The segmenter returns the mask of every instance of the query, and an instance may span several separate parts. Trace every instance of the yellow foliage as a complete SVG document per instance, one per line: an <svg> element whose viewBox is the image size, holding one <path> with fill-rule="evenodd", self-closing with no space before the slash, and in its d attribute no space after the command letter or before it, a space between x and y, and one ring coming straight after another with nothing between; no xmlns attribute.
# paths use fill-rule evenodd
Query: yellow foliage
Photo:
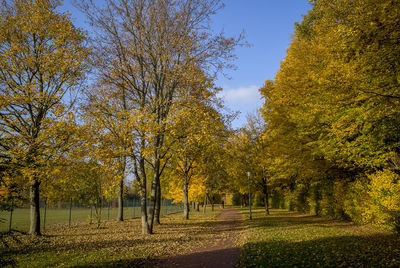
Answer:
<svg viewBox="0 0 400 268"><path fill-rule="evenodd" d="M400 230L400 176L394 172L389 170L382 170L368 176L370 180L368 193L370 196L370 201L371 203L369 207L364 213L365 220L373 223L376 225L386 228Z"/></svg>
<svg viewBox="0 0 400 268"><path fill-rule="evenodd" d="M89 50L85 45L85 38L81 30L75 28L68 15L58 13L55 9L59 5L58 1L39 0L35 1L3 1L0 16L0 123L2 127L0 131L2 156L10 160L9 165L14 168L18 166L18 172L31 184L48 178L46 175L49 162L61 154L62 150L67 147L72 132L67 126L73 119L64 102L64 96L75 89L86 74Z"/></svg>
<svg viewBox="0 0 400 268"><path fill-rule="evenodd" d="M175 203L184 202L183 179L181 173L173 173L168 180L165 191L165 197L168 199L173 199ZM204 197L207 191L206 187L205 178L199 175L192 175L188 187L188 191L189 201L196 202L204 202Z"/></svg>

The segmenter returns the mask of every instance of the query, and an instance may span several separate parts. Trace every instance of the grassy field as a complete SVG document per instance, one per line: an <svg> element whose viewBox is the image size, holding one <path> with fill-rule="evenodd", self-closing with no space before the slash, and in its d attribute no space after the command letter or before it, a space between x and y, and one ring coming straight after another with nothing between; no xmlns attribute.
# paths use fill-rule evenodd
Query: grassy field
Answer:
<svg viewBox="0 0 400 268"><path fill-rule="evenodd" d="M34 237L15 231L10 234L0 235L0 267L14 265L18 267L132 267L145 265L151 267L157 264L157 260L171 256L188 254L195 248L211 247L228 234L223 232L214 232L215 218L220 212L217 207L215 211L208 209L205 215L200 212L191 212L191 220L183 221L181 213L162 217L162 225L155 225L155 235L141 235L140 219L130 219L123 222L111 221L104 221L98 229L95 224L90 225L87 221L80 222L76 221L69 229L66 224L50 224L43 237ZM266 216L263 209L253 209L253 220L248 220L248 210L241 210L244 215L243 226L247 226L247 231L241 234L239 243L243 246L238 267L400 267L400 235L389 233L367 226L358 226L348 222L339 221L282 210L272 210L271 215Z"/></svg>
<svg viewBox="0 0 400 268"><path fill-rule="evenodd" d="M27 232L29 229L30 213L29 209L18 208L13 211L11 228L18 231ZM50 225L55 224L67 224L69 221L69 209L47 209L45 225L46 228L51 228ZM71 222L75 222L90 221L90 208L73 208L71 211ZM0 232L9 231L9 226L10 212L6 211L0 211ZM104 220L109 220L116 219L117 215L117 208L103 208L101 212L101 218ZM124 217L127 219L136 218L140 216L140 207L124 207ZM167 208L163 206L162 213L163 215L169 213L177 211L177 206L171 206ZM41 223L43 227L44 210L42 207L41 212ZM94 208L93 210L92 216L94 216Z"/></svg>
<svg viewBox="0 0 400 268"><path fill-rule="evenodd" d="M0 267L14 266L19 267L89 267L131 267L152 263L158 258L190 252L191 249L214 243L222 234L215 234L212 230L213 218L221 212L216 208L214 212L207 208L207 213L203 215L202 212L191 212L191 220L183 221L181 213L169 215L162 218L162 224L155 226L155 235L141 235L140 219L130 219L123 222L111 221L105 221L98 229L95 224L90 225L86 222L75 222L70 229L64 224L51 224L42 237L34 237L18 232L10 234L3 234L0 238Z"/></svg>
<svg viewBox="0 0 400 268"><path fill-rule="evenodd" d="M263 209L254 209L253 214L254 221L245 220L248 227L247 238L242 250L239 267L400 267L400 235L384 232L368 226L357 226L348 222L331 220L324 218L280 210L272 210L271 215L266 217ZM248 219L248 210L242 210L242 211Z"/></svg>

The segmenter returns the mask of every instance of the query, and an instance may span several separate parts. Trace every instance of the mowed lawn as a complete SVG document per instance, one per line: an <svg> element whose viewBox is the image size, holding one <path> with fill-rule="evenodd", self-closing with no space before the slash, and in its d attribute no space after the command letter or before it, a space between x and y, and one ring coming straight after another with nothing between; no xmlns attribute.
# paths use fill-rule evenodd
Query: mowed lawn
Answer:
<svg viewBox="0 0 400 268"><path fill-rule="evenodd" d="M13 211L11 229L25 232L29 231L30 217L30 209L18 208ZM67 224L69 221L69 209L47 209L46 214L45 226L51 225L57 223L63 223ZM75 222L90 221L90 208L74 208L71 212L71 222ZM9 227L10 213L9 211L0 211L0 219L3 219L0 223L0 231L8 231ZM116 218L117 212L117 208L113 208L109 210L105 209L102 212L102 219L108 219L108 215L110 215L110 219ZM42 207L40 211L41 219L41 224L43 228L44 209ZM126 208L125 213L129 212ZM94 210L92 213L94 214Z"/></svg>
<svg viewBox="0 0 400 268"><path fill-rule="evenodd" d="M189 253L191 249L211 244L223 234L215 234L212 230L216 215L221 211L216 207L214 212L208 207L206 214L199 212L191 212L191 219L187 221L182 220L182 212L162 217L162 224L154 226L155 235L142 235L140 219L129 219L123 222L118 222L114 220L104 221L98 229L96 224L89 225L87 221L81 222L74 222L70 229L66 224L57 224L49 225L42 237L32 237L26 234L15 231L10 235L3 233L0 237L0 267L114 267L132 267L144 265L152 265L158 258Z"/></svg>
<svg viewBox="0 0 400 268"><path fill-rule="evenodd" d="M42 207L40 211L41 221L41 225L45 224L45 228L54 224L69 224L69 208L59 209L50 208L46 210L46 219L44 222L44 210ZM30 216L30 209L18 208L13 211L11 229L24 232L29 232ZM89 223L91 212L90 208L72 208L71 213L71 223L87 221ZM10 211L0 211L0 232L9 231ZM118 211L118 208L102 208L101 213L101 220L109 220L116 219ZM124 218L129 219L140 217L140 207L136 206L137 207L124 207ZM174 213L180 209L176 206L163 206L161 211L162 215L170 213ZM93 208L92 213L92 220L95 221L95 211Z"/></svg>
<svg viewBox="0 0 400 268"><path fill-rule="evenodd" d="M386 232L372 227L355 225L349 222L337 221L319 217L281 210L272 210L270 216L266 216L263 209L255 209L253 213L253 221L245 220L248 227L247 238L242 250L239 267L400 267L400 235ZM241 211L248 219L248 210Z"/></svg>

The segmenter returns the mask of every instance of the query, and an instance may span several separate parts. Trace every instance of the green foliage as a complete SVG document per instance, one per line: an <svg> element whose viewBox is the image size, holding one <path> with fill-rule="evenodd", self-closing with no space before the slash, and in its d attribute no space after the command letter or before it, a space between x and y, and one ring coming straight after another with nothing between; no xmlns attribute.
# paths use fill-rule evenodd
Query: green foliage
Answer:
<svg viewBox="0 0 400 268"><path fill-rule="evenodd" d="M263 193L259 192L256 192L253 196L252 205L257 206L264 206L264 197Z"/></svg>
<svg viewBox="0 0 400 268"><path fill-rule="evenodd" d="M242 201L242 199L241 201L242 197L240 193L234 193L232 196L232 205L235 206L240 206Z"/></svg>
<svg viewBox="0 0 400 268"><path fill-rule="evenodd" d="M271 207L276 209L279 208L286 208L285 205L285 197L282 192L283 191L279 191L279 189L274 189L271 194ZM288 209L290 208L288 207L287 207Z"/></svg>
<svg viewBox="0 0 400 268"><path fill-rule="evenodd" d="M367 178L363 177L349 184L346 200L344 200L343 207L345 212L355 223L359 224L366 223L364 215L365 211L369 208L370 197L368 193L369 182Z"/></svg>

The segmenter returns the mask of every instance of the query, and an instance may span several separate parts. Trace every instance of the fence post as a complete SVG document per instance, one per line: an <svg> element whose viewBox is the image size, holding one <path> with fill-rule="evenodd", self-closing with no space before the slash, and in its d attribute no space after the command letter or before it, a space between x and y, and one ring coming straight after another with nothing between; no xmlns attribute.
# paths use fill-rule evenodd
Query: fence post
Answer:
<svg viewBox="0 0 400 268"><path fill-rule="evenodd" d="M46 218L47 206L47 196L44 201L44 208L43 223L43 231L45 231Z"/></svg>
<svg viewBox="0 0 400 268"><path fill-rule="evenodd" d="M69 221L68 225L70 228L71 224L71 219L72 205L72 198L70 198L69 214Z"/></svg>
<svg viewBox="0 0 400 268"><path fill-rule="evenodd" d="M12 197L11 202L10 214L9 223L9 233L11 233L12 221L13 212L14 206L14 200Z"/></svg>
<svg viewBox="0 0 400 268"><path fill-rule="evenodd" d="M163 199L163 213L164 217L166 215L168 215L167 212L166 199Z"/></svg>
<svg viewBox="0 0 400 268"><path fill-rule="evenodd" d="M164 208L163 207L164 203L164 199L162 198L161 197L160 204L161 202L160 207L160 216L164 216L165 215L164 212Z"/></svg>

